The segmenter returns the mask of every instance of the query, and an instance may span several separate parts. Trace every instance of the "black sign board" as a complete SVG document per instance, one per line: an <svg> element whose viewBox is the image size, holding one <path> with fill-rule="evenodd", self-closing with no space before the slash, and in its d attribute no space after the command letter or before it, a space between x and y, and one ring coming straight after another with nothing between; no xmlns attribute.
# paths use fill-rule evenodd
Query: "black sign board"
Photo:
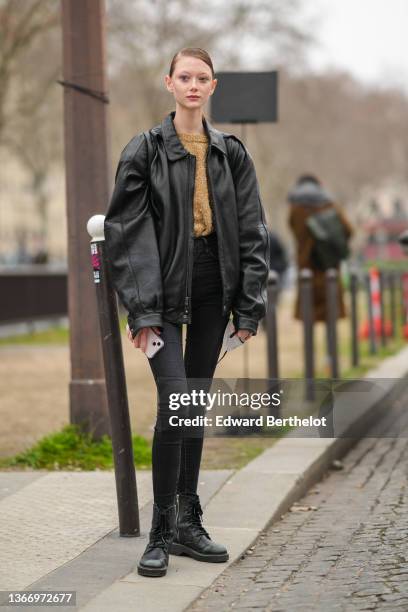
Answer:
<svg viewBox="0 0 408 612"><path fill-rule="evenodd" d="M277 94L278 84L278 74L276 70L266 72L220 72L216 73L217 86L211 98L211 117L214 122L221 123L244 123L277 122L277 116L278 98Z"/></svg>

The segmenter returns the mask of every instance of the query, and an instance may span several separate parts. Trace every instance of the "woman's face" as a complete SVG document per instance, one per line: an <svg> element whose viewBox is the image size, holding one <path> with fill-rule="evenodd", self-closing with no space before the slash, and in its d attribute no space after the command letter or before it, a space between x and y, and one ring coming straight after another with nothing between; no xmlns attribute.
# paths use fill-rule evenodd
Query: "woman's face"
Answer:
<svg viewBox="0 0 408 612"><path fill-rule="evenodd" d="M181 56L177 61L172 77L166 75L165 80L167 88L174 95L176 102L181 106L187 109L197 109L203 107L215 89L217 83L217 79L212 79L211 69L205 62L198 58Z"/></svg>

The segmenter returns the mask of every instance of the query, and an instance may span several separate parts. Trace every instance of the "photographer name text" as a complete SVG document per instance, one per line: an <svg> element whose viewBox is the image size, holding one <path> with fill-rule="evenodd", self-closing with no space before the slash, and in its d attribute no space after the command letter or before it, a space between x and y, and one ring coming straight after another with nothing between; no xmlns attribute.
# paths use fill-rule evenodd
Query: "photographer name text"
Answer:
<svg viewBox="0 0 408 612"><path fill-rule="evenodd" d="M284 418L276 417L272 415L260 415L256 417L234 417L230 415L218 415L214 417L204 416L197 416L190 418L173 415L169 417L169 425L175 427L210 427L214 426L219 427L266 427L315 427L326 426L326 417L315 417L311 416L305 417L292 416Z"/></svg>

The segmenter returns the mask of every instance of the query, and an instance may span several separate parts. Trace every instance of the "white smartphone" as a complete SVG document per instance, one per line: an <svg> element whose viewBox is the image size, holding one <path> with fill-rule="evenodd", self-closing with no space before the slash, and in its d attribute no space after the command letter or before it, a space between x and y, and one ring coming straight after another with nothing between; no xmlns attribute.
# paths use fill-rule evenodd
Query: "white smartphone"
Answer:
<svg viewBox="0 0 408 612"><path fill-rule="evenodd" d="M164 342L162 338L158 335L150 328L147 335L147 344L145 354L149 359L153 357L157 352L163 348Z"/></svg>

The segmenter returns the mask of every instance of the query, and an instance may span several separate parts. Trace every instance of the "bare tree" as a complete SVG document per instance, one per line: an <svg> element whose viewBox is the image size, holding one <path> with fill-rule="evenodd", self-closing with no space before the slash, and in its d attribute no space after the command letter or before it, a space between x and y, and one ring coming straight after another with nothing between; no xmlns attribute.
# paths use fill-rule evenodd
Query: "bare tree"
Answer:
<svg viewBox="0 0 408 612"><path fill-rule="evenodd" d="M220 0L209 0L204 3L200 0L155 0L148 2L141 0L125 3L118 0L108 0L109 57L112 107L114 116L120 114L121 120L115 124L113 143L116 148L125 140L129 125L143 125L155 123L168 111L171 100L164 87L163 77L168 72L170 60L179 49L186 46L202 47L208 50L214 59L217 70L248 68L251 64L268 63L270 70L282 62L282 57L288 60L296 56L299 62L310 39L305 33L299 18L301 0L267 0L231 0L228 4L228 11ZM251 49L258 50L257 56L251 53Z"/></svg>
<svg viewBox="0 0 408 612"><path fill-rule="evenodd" d="M280 77L280 116L278 124L251 128L249 134L250 142L255 148L258 169L270 212L270 223L285 234L287 213L286 196L289 188L300 173L309 172L317 174L333 193L339 202L349 208L349 215L353 217L362 193L373 192L387 180L408 184L407 168L408 154L408 98L400 91L370 88L361 84L346 73L330 73L323 75L306 74L301 77L295 77L282 70Z"/></svg>
<svg viewBox="0 0 408 612"><path fill-rule="evenodd" d="M159 121L174 103L165 90L163 77L168 71L170 58L182 46L201 46L209 51L215 62L216 70L269 70L278 67L280 71L279 123L247 127L248 144L255 158L263 197L270 222L279 232L286 233L286 193L298 174L307 171L315 172L327 183L342 203L354 202L362 191L375 186L385 178L406 173L407 149L407 98L400 93L367 89L348 74L331 72L320 76L310 74L305 57L307 48L315 42L308 33L315 30L303 21L300 1L262 0L234 0L228 4L228 10L217 0L209 0L206 4L196 0L154 0L148 3L141 0L125 3L118 0L108 0L111 98L112 104L114 161L120 149L133 133ZM240 126L221 125L220 128L240 134Z"/></svg>
<svg viewBox="0 0 408 612"><path fill-rule="evenodd" d="M302 21L301 0L230 0L227 11L220 0L131 0L107 0L111 114L112 122L113 165L117 160L119 151L134 133L159 121L173 106L173 99L165 90L163 78L168 71L170 59L183 46L199 46L208 50L214 59L216 70L280 70L279 123L247 127L248 145L255 159L262 192L271 225L284 234L286 226L286 196L288 189L298 174L305 171L316 172L344 204L351 203L352 215L360 193L368 194L386 179L408 183L408 98L399 90L367 88L345 73L309 74L305 60L307 47L314 43L308 32L314 30ZM62 98L59 86L55 84L61 56L57 4L54 0L0 0L0 146L7 147L26 170L33 198L33 207L39 215L45 232L49 194L47 179L55 163L63 167L62 140ZM221 125L220 128L240 134L239 126Z"/></svg>
<svg viewBox="0 0 408 612"><path fill-rule="evenodd" d="M59 22L58 7L51 1L17 0L13 2L3 0L0 6L1 39L0 50L0 146L18 161L28 177L28 188L32 196L33 208L40 221L40 237L42 242L46 243L47 221L47 211L49 199L47 184L51 167L62 160L62 137L60 91L54 82L60 71L60 54L59 33L56 27ZM21 233L21 228L15 228Z"/></svg>
<svg viewBox="0 0 408 612"><path fill-rule="evenodd" d="M35 40L44 33L58 24L58 14L55 3L51 0L0 0L0 145L6 126L11 123L11 118L19 107L21 100L16 99L15 82L21 76L16 69L16 62L28 51Z"/></svg>

